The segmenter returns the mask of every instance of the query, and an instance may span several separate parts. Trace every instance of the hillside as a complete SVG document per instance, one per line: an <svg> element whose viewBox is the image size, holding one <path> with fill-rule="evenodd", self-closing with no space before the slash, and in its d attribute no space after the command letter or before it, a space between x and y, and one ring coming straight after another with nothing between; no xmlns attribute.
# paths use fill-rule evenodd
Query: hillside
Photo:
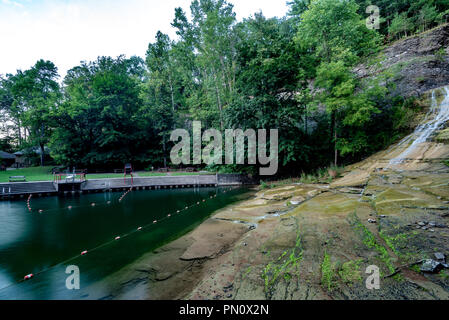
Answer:
<svg viewBox="0 0 449 320"><path fill-rule="evenodd" d="M405 98L413 97L417 97L429 90L449 84L449 24L445 24L428 31L396 42L386 47L375 60L377 62L370 65L360 65L354 70L359 78L369 78L382 72L389 72L393 78L389 80L395 84L390 96L401 96Z"/></svg>

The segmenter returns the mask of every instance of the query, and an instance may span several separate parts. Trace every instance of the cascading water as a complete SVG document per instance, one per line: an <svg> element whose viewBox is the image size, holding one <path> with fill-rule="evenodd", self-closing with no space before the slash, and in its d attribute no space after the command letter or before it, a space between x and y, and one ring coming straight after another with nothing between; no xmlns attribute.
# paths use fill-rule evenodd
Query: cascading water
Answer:
<svg viewBox="0 0 449 320"><path fill-rule="evenodd" d="M438 101L437 94L437 90L432 91L431 102L431 107L422 124L417 127L413 133L402 140L395 148L399 148L412 141L413 141L401 154L390 161L389 166L397 165L403 163L410 155L414 153L421 144L427 141L435 131L441 129L445 122L449 121L449 86L443 88L444 92L444 99L440 102Z"/></svg>

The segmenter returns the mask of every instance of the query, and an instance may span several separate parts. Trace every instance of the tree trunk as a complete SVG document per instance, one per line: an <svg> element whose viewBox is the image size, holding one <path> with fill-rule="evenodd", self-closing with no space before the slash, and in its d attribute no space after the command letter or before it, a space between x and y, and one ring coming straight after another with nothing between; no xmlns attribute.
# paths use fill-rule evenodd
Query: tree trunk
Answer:
<svg viewBox="0 0 449 320"><path fill-rule="evenodd" d="M334 146L334 166L337 167L338 163L338 158L337 141L337 133L336 126L335 124L334 133L334 141L335 139Z"/></svg>
<svg viewBox="0 0 449 320"><path fill-rule="evenodd" d="M306 104L305 109L305 117L304 121L305 127L305 133L307 136L308 132L308 108Z"/></svg>
<svg viewBox="0 0 449 320"><path fill-rule="evenodd" d="M220 128L222 132L223 130L224 125L223 120L223 109L221 103L220 94L217 86L216 84L216 89L217 99L220 115Z"/></svg>
<svg viewBox="0 0 449 320"><path fill-rule="evenodd" d="M20 121L17 122L18 132L18 140L20 146L22 144L22 140L21 129Z"/></svg>
<svg viewBox="0 0 449 320"><path fill-rule="evenodd" d="M41 150L40 159L40 164L42 168L44 165L44 158L45 154L44 153L45 149L43 144L40 144L40 152Z"/></svg>
<svg viewBox="0 0 449 320"><path fill-rule="evenodd" d="M338 162L337 140L337 124L336 113L337 112L333 111L331 117L331 123L332 121L331 128L331 135L334 141L334 166L337 166Z"/></svg>
<svg viewBox="0 0 449 320"><path fill-rule="evenodd" d="M217 82L217 78L215 74L214 72L215 88L216 93L218 106L220 114L220 128L222 132L223 130L224 125L223 120L223 109L220 97L220 94Z"/></svg>
<svg viewBox="0 0 449 320"><path fill-rule="evenodd" d="M166 148L165 135L163 138L163 154L164 164L164 168L167 168L167 161L166 152Z"/></svg>
<svg viewBox="0 0 449 320"><path fill-rule="evenodd" d="M175 112L175 108L174 93L173 85L171 76L169 73L169 83L170 87L171 97L172 108L173 112Z"/></svg>

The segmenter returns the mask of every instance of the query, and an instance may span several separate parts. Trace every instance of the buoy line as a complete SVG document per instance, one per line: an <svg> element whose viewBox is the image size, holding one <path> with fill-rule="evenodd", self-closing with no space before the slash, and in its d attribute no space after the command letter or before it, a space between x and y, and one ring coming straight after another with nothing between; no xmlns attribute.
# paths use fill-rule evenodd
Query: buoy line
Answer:
<svg viewBox="0 0 449 320"><path fill-rule="evenodd" d="M119 198L119 202L121 202L129 193L133 191L133 187L132 187L127 191Z"/></svg>
<svg viewBox="0 0 449 320"><path fill-rule="evenodd" d="M2 288L0 288L0 291L12 287L21 283L32 279L41 274L49 271L57 267L68 263L78 258L88 255L90 253L100 249L114 242L116 242L122 239L130 236L143 230L160 223L169 219L174 215L178 215L188 210L193 207L205 203L209 199L213 199L217 198L217 194L213 195L196 202L189 206L187 206L183 209L179 209L174 213L166 216L158 220L154 220L154 221L138 228L128 233L121 236L116 236L115 238L89 250L85 250L78 254L68 259L35 273L36 274L31 273L24 276L24 278ZM132 191L132 188L126 192L122 197L128 193ZM235 188L230 187L227 191L231 191ZM226 190L224 190L222 194L226 194ZM29 202L31 198L31 194L28 200ZM107 203L108 204L112 203L109 200ZM43 209L38 212L42 213ZM68 208L74 208L69 206ZM59 211L60 209L54 209Z"/></svg>
<svg viewBox="0 0 449 320"><path fill-rule="evenodd" d="M109 200L105 202L96 202L89 204L91 205L74 206L70 205L62 208L48 209L43 210L41 209L36 212L42 213L45 212L45 213L58 211L66 209L67 210L78 209L90 207L104 206L108 206L112 204L113 202L114 201ZM132 187L130 190L128 190L120 197L118 202L121 203L126 196L132 191ZM31 206L29 206L28 209L31 213L32 211ZM226 190L224 190L223 193L226 194ZM27 202L27 207L29 203L31 202ZM31 194L29 198L30 200L31 196ZM233 189L229 189L229 191L231 190Z"/></svg>
<svg viewBox="0 0 449 320"><path fill-rule="evenodd" d="M29 212L32 212L31 204L30 203L32 195L33 194L30 194L27 201L27 205Z"/></svg>

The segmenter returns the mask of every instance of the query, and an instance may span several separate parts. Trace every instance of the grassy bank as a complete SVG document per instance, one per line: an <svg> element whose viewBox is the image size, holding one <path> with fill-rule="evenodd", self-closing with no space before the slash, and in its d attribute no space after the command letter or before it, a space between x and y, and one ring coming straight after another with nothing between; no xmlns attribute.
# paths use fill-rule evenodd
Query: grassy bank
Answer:
<svg viewBox="0 0 449 320"><path fill-rule="evenodd" d="M13 170L4 171L0 171L0 183L9 182L9 177L14 176L25 176L27 182L42 181L53 181L53 176L51 171L53 167L47 166L49 167L35 167L25 168ZM164 176L182 176L210 174L210 173L187 173L182 172L170 173L164 173L142 172L136 172L135 176L141 177ZM106 173L102 174L88 174L86 179L98 179L117 178L121 178L124 176L123 173Z"/></svg>

